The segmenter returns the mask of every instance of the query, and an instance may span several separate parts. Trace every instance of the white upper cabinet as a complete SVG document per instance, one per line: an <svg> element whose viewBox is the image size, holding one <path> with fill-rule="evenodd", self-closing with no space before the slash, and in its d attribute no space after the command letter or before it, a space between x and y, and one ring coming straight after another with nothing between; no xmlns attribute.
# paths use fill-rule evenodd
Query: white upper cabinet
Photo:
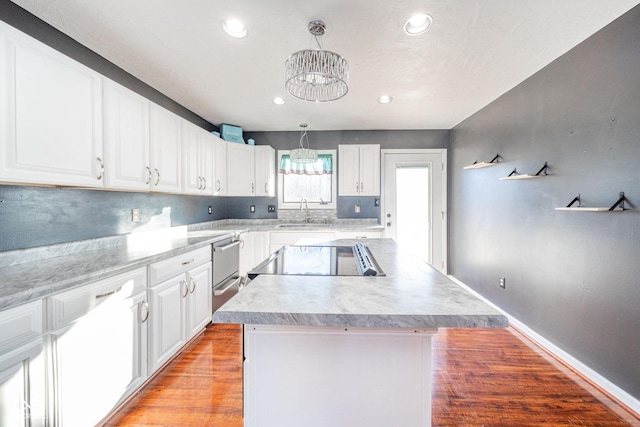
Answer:
<svg viewBox="0 0 640 427"><path fill-rule="evenodd" d="M227 196L256 196L255 169L254 146L235 143L227 143Z"/></svg>
<svg viewBox="0 0 640 427"><path fill-rule="evenodd" d="M380 195L380 146L377 144L359 144L357 145L339 145L338 164L339 196L376 196Z"/></svg>
<svg viewBox="0 0 640 427"><path fill-rule="evenodd" d="M255 168L256 196L264 196L275 197L275 150L270 146L264 145L254 146Z"/></svg>
<svg viewBox="0 0 640 427"><path fill-rule="evenodd" d="M224 196L227 195L227 143L220 138L212 135L213 139L214 147L214 195Z"/></svg>
<svg viewBox="0 0 640 427"><path fill-rule="evenodd" d="M151 102L150 107L150 166L152 178L151 181L151 190L156 192L181 193L181 123L183 120L175 114Z"/></svg>
<svg viewBox="0 0 640 427"><path fill-rule="evenodd" d="M275 196L275 150L269 146L258 146L246 145L235 143L227 143L227 196Z"/></svg>
<svg viewBox="0 0 640 427"><path fill-rule="evenodd" d="M151 176L149 146L149 108L150 102L145 98L114 82L104 79L104 132L105 188L140 190L150 190Z"/></svg>
<svg viewBox="0 0 640 427"><path fill-rule="evenodd" d="M183 121L182 126L182 137L183 159L182 169L183 175L182 179L183 189L183 193L203 195L213 195L215 186L213 173L214 155L214 136L210 134L203 129L187 121Z"/></svg>
<svg viewBox="0 0 640 427"><path fill-rule="evenodd" d="M0 181L7 182L94 187L103 187L102 120L102 80L99 74L6 24L0 21Z"/></svg>

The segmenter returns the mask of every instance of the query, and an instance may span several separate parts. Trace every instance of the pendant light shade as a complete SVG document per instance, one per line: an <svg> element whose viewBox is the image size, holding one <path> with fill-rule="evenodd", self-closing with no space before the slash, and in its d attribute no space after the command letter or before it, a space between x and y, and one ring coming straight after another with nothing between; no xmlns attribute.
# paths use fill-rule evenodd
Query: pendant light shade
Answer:
<svg viewBox="0 0 640 427"><path fill-rule="evenodd" d="M303 164L315 163L318 159L318 155L317 150L310 149L307 132L306 129L308 125L305 122L300 124L302 131L300 138L299 147L290 151L290 160L292 163ZM305 138L307 146L304 146L304 142Z"/></svg>
<svg viewBox="0 0 640 427"><path fill-rule="evenodd" d="M285 64L285 87L292 96L304 100L316 102L323 102L336 100L346 95L348 91L349 69L347 61L341 56L333 52L322 49L317 37L324 34L326 27L322 21L311 21L309 25L309 31L315 38L319 48L303 50L293 53L287 60Z"/></svg>

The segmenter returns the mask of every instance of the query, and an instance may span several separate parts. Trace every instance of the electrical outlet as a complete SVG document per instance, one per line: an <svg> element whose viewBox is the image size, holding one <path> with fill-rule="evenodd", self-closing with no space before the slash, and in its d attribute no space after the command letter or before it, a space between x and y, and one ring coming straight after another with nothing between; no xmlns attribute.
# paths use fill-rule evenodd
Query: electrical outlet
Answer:
<svg viewBox="0 0 640 427"><path fill-rule="evenodd" d="M276 212L276 206L274 205L268 205L268 212Z"/></svg>
<svg viewBox="0 0 640 427"><path fill-rule="evenodd" d="M499 277L499 286L504 289L506 288L506 279L503 277Z"/></svg>
<svg viewBox="0 0 640 427"><path fill-rule="evenodd" d="M380 205L380 200L379 198L375 198L374 201L374 206L379 207Z"/></svg>
<svg viewBox="0 0 640 427"><path fill-rule="evenodd" d="M354 207L354 212L356 213L360 213L361 209L361 207L360 202L357 202Z"/></svg>
<svg viewBox="0 0 640 427"><path fill-rule="evenodd" d="M132 222L139 222L140 220L140 213L138 208L133 208L131 211L131 218Z"/></svg>
<svg viewBox="0 0 640 427"><path fill-rule="evenodd" d="M208 206L208 214L212 214L212 206Z"/></svg>
<svg viewBox="0 0 640 427"><path fill-rule="evenodd" d="M250 205L250 211L251 213L255 213L255 205Z"/></svg>

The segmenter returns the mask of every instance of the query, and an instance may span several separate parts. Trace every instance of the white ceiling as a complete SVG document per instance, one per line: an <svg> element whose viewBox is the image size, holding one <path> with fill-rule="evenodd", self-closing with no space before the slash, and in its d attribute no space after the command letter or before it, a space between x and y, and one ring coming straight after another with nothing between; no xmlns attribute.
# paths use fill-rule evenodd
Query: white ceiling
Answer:
<svg viewBox="0 0 640 427"><path fill-rule="evenodd" d="M635 0L235 0L12 0L19 5L212 123L232 123L251 131L298 130L300 122L308 122L310 130L401 129L450 129L639 3ZM301 101L287 94L284 88L284 62L291 53L315 46L307 29L308 20L323 18L328 28L321 41L324 48L339 53L348 60L350 68L350 92L338 101L323 103ZM415 12L429 13L434 22L426 34L407 36L402 29L404 22ZM248 36L243 39L232 39L221 30L220 21L231 16L240 19L248 25ZM395 101L386 105L379 104L376 99L383 94L391 95ZM286 104L278 107L270 101L276 96L284 97Z"/></svg>

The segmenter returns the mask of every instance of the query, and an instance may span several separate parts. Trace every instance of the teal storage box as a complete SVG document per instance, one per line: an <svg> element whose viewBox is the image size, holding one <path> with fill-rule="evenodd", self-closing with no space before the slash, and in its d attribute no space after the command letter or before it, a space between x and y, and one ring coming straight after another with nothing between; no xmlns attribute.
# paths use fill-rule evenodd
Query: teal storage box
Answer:
<svg viewBox="0 0 640 427"><path fill-rule="evenodd" d="M245 144L243 137L242 127L240 127L227 124L220 124L220 130L221 136L223 140L233 142Z"/></svg>

